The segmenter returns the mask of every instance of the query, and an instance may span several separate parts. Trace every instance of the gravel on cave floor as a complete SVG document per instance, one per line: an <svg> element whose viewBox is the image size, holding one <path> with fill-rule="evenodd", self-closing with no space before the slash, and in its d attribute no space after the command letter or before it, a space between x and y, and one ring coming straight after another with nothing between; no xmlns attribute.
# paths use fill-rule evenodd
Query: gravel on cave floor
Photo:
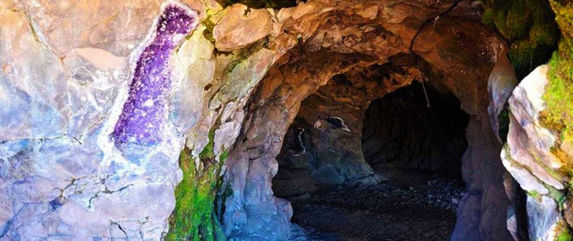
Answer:
<svg viewBox="0 0 573 241"><path fill-rule="evenodd" d="M463 194L463 184L459 181L437 176L426 179L424 185L408 185L390 180L384 181L378 185L346 187L333 187L316 193L306 199L291 200L294 211L293 222L306 230L304 239L317 241L324 240L332 241L339 240L374 241L404 241L423 240L427 241L442 240L447 240L455 225L457 205Z"/></svg>

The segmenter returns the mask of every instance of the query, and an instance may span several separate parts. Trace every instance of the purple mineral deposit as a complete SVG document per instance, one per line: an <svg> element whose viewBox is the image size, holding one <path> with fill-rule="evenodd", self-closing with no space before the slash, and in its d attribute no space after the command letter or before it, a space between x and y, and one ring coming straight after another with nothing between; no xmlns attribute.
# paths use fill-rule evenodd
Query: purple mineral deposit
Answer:
<svg viewBox="0 0 573 241"><path fill-rule="evenodd" d="M113 132L116 145L123 143L134 143L144 145L151 145L161 140L161 128L165 118L168 96L171 86L171 76L168 65L169 57L185 35L189 34L195 26L196 16L188 10L176 5L170 4L164 8L157 22L154 39L145 47L137 60L129 91L129 95Z"/></svg>

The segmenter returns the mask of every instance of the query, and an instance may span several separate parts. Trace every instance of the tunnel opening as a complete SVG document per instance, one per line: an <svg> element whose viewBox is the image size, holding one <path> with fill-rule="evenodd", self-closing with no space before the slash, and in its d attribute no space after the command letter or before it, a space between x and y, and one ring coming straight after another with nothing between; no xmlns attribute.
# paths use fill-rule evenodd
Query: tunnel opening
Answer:
<svg viewBox="0 0 573 241"><path fill-rule="evenodd" d="M504 42L481 24L477 24L469 19L442 17L429 27L415 27L412 31L354 16L343 11L325 13L328 20L319 24L318 31L300 41L271 67L254 90L244 109L245 117L241 132L226 164L225 184L233 187L233 193L225 203L224 222L232 238L262 237L269 234L283 241L291 237L293 222L310 230L314 227L319 230L337 234L343 239L382 240L444 240L451 235L451 240L508 240L512 237L508 229L508 207L512 204L506 188L505 170L500 157L502 145L497 137L490 110L496 98L490 90L492 69L506 56ZM462 109L470 115L465 135L469 146L463 155L462 172L467 190L460 194L465 187L428 189L407 186L393 181L387 174L377 173L366 160L362 148L363 121L370 103L398 89L420 81L433 86L440 93L449 93L458 98ZM355 43L336 41L323 45L325 40L346 40L338 34L347 30L360 35L346 39ZM403 38L418 35L415 45L404 45ZM444 189L453 193L443 196L431 192ZM411 168L408 173L416 171L433 173L430 170ZM402 221L388 222L389 216ZM332 220L331 224L320 223L320 220ZM430 204L416 200L434 200ZM443 171L435 174L448 177ZM353 216L357 212L368 216ZM387 218L375 219L378 214ZM437 211L428 213L433 207Z"/></svg>
<svg viewBox="0 0 573 241"><path fill-rule="evenodd" d="M281 150L276 158L279 165L278 172L272 180L274 195L289 200L293 207L292 222L300 227L314 240L413 240L421 238L428 240L446 240L456 224L456 209L465 189L461 171L462 157L468 145L465 135L465 130L469 122L469 116L460 109L460 102L455 96L439 90L428 83L424 85L414 82L404 87L377 92L354 78L344 75L338 75L302 102L296 117L286 132Z"/></svg>
<svg viewBox="0 0 573 241"><path fill-rule="evenodd" d="M454 180L462 181L461 161L468 144L465 134L465 130L469 122L469 116L461 109L459 100L451 94L441 93L431 85L415 83L409 86L401 88L381 98L374 100L366 111L364 122L362 140L362 149L367 163L376 171L395 181L408 185L419 186L418 182L424 183L434 176L442 176Z"/></svg>

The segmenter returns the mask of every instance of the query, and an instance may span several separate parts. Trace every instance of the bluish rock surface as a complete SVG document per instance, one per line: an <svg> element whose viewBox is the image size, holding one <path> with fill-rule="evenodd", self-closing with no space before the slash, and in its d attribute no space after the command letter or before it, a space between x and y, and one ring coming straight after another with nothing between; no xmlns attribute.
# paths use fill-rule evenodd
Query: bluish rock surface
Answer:
<svg viewBox="0 0 573 241"><path fill-rule="evenodd" d="M113 40L130 49L131 54L113 51L112 44L100 44L100 48L94 43L59 54L61 48L45 35L52 32L44 25L53 18L62 18L57 11L43 13L32 5L16 6L14 11L6 11L0 6L0 38L13 41L0 41L0 138L0 240L160 240L167 229L169 216L175 206L174 187L182 177L177 160L184 141L179 125L188 123L172 123L168 117L182 112L179 107L170 107L172 93L180 90L180 85L173 85L171 58L177 47L196 27L198 20L197 13L181 3L169 1L162 6L149 4L129 13L126 23L138 23L146 17L155 16L155 21L142 21L147 27L147 32L128 32ZM89 13L95 18L112 10L118 11L118 6L102 4L96 9L71 7L67 16L80 18ZM36 9L31 15L44 14L42 18L28 18L24 11ZM72 39L77 36L60 37L54 39ZM153 150L143 148L155 143ZM132 2L121 2L131 8ZM79 30L84 23L76 21Z"/></svg>

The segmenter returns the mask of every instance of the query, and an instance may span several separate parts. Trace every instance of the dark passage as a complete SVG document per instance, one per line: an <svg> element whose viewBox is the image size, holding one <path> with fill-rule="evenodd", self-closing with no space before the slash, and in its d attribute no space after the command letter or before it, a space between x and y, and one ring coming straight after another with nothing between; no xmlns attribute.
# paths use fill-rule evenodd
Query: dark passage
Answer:
<svg viewBox="0 0 573 241"><path fill-rule="evenodd" d="M456 219L456 209L465 187L461 178L461 159L467 147L465 131L469 118L460 108L460 103L454 96L440 92L426 83L426 92L431 104L429 109L421 83L414 83L375 100L360 112L354 108L346 108L330 98L324 88L304 101L295 121L289 128L281 152L277 158L280 169L272 184L276 195L290 200L294 210L292 222L307 230L298 234L309 236L314 240L447 240L454 227ZM366 173L370 170L371 174L358 178L357 166ZM364 156L356 154L355 148L359 149ZM342 93L338 87L336 93Z"/></svg>
<svg viewBox="0 0 573 241"><path fill-rule="evenodd" d="M428 83L425 87L428 98L427 99L422 84L417 83L401 88L383 97L373 101L366 112L363 129L362 142L362 149L366 160L377 172L382 172L393 180L410 185L416 185L416 181L432 176L436 173L442 174L453 179L461 179L461 159L467 147L467 141L465 137L465 129L469 122L469 116L461 110L459 101L453 95L440 93ZM428 100L430 104L428 108Z"/></svg>

